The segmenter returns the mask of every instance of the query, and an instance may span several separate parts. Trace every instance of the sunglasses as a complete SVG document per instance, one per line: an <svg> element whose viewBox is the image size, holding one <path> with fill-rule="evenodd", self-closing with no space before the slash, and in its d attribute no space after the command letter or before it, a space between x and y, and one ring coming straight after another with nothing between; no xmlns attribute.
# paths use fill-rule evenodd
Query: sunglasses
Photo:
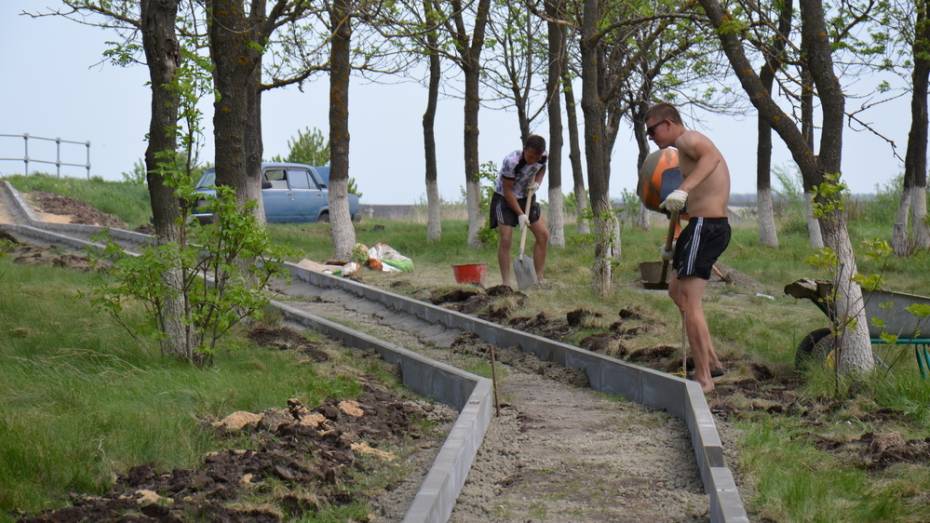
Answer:
<svg viewBox="0 0 930 523"><path fill-rule="evenodd" d="M663 120L651 126L647 127L646 132L647 136L653 137L657 128L661 125L661 124L669 122L667 120Z"/></svg>

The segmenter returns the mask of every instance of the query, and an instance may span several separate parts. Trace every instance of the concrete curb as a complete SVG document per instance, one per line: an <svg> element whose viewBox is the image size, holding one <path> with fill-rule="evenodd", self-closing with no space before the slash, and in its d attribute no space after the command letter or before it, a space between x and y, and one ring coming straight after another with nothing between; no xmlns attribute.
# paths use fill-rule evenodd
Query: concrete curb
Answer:
<svg viewBox="0 0 930 523"><path fill-rule="evenodd" d="M449 405L459 410L459 415L403 520L407 523L447 521L454 507L491 420L492 402L492 386L489 380L430 359L411 351L358 332L277 301L271 301L272 305L283 313L287 319L340 340L348 346L377 351L386 362L399 365L404 385L415 392Z"/></svg>
<svg viewBox="0 0 930 523"><path fill-rule="evenodd" d="M400 367L403 383L412 390L427 397L447 404L459 410L459 415L403 519L407 523L443 522L448 521L491 420L492 385L489 380L427 358L408 350L385 342L299 310L280 302L272 301L272 305L282 311L286 318L339 339L348 346L377 351L384 360ZM44 243L65 245L74 249L103 251L104 245L75 238L27 225L13 224L0 224L0 230L6 231L15 237L26 238Z"/></svg>
<svg viewBox="0 0 930 523"><path fill-rule="evenodd" d="M118 228L81 224L68 224L50 223L41 221L19 192L8 182L4 180L0 184L0 192L5 193L7 201L13 203L11 211L21 224L64 234L71 233L90 235L104 232L117 239L140 244L150 244L154 242L154 236Z"/></svg>
<svg viewBox="0 0 930 523"><path fill-rule="evenodd" d="M726 466L720 437L702 391L695 382L598 354L566 344L501 326L484 320L422 302L349 280L307 270L291 263L286 264L294 277L318 287L337 288L382 304L394 310L405 312L426 321L474 333L486 342L505 347L515 346L540 358L571 368L585 370L592 388L599 391L621 395L629 400L651 408L664 410L685 421L691 436L692 446L705 491L709 497L711 520L715 522L747 522L748 518L731 471Z"/></svg>

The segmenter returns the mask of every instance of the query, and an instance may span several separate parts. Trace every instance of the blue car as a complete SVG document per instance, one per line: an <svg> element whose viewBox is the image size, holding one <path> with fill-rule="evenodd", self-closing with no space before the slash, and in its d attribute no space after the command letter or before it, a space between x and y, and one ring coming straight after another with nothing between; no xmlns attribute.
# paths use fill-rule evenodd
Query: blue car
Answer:
<svg viewBox="0 0 930 523"><path fill-rule="evenodd" d="M262 195L266 219L270 223L329 221L328 196L328 177L322 177L316 168L305 164L287 163L262 163L263 176ZM197 184L197 191L210 196L215 195L215 169L207 169ZM348 194L350 214L354 222L359 217L358 210L359 204L357 195ZM195 211L194 216L203 223L211 220L212 216L209 212Z"/></svg>

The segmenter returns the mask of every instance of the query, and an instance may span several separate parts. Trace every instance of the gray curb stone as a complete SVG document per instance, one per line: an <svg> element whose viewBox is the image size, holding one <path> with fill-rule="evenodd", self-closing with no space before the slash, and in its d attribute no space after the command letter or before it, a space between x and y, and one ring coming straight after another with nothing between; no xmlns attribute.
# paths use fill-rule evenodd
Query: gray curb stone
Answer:
<svg viewBox="0 0 930 523"><path fill-rule="evenodd" d="M418 393L449 405L459 411L459 415L417 493L403 520L405 523L444 522L448 520L491 420L492 402L492 386L489 380L433 360L413 352L348 328L277 301L271 301L272 305L282 312L287 319L340 340L348 346L377 351L386 362L399 365L404 385Z"/></svg>
<svg viewBox="0 0 930 523"><path fill-rule="evenodd" d="M378 302L394 310L405 312L427 321L474 333L486 342L505 347L515 346L542 359L571 368L585 370L592 388L599 391L621 395L629 400L651 408L664 410L685 421L691 436L693 450L705 490L709 498L711 522L747 522L748 518L732 474L725 462L722 445L714 420L702 391L697 383L664 373L598 354L566 344L501 326L484 320L439 307L349 280L307 270L288 262L287 267L295 278L323 288L338 288L369 300Z"/></svg>

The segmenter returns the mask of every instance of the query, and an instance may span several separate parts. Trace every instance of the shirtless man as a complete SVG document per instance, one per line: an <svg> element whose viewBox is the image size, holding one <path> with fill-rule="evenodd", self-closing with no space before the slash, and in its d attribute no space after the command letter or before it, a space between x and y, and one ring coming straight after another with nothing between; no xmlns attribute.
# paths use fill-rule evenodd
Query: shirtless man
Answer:
<svg viewBox="0 0 930 523"><path fill-rule="evenodd" d="M670 281L669 294L680 310L695 363L694 378L706 393L715 390L711 372L723 369L714 350L702 305L702 298L714 264L726 248L730 239L730 228L727 218L727 210L730 188L730 176L726 162L712 141L701 133L686 129L676 108L670 104L660 103L646 111L645 122L648 136L661 148L675 146L679 153L679 166L684 179L678 189L674 191L660 204L660 208L672 212L687 212L691 219L679 237L671 255L677 276Z"/></svg>

